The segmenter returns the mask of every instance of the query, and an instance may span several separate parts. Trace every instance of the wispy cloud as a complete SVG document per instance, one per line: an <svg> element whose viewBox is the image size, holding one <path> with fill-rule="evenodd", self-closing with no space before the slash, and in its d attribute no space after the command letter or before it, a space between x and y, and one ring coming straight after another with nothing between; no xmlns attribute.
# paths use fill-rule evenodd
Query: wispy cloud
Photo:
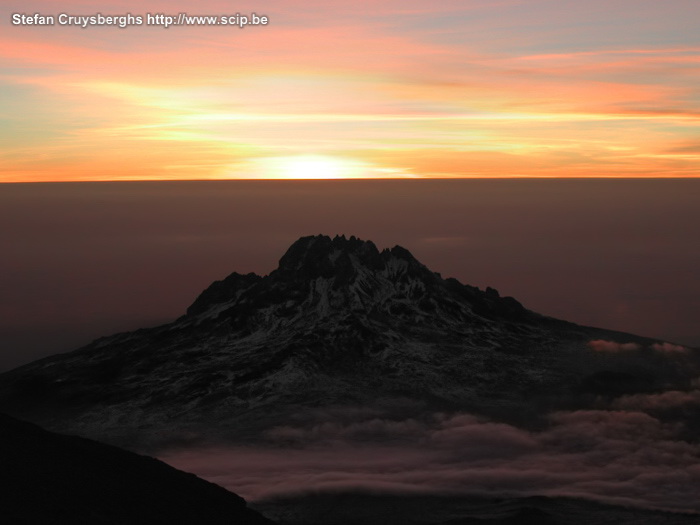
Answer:
<svg viewBox="0 0 700 525"><path fill-rule="evenodd" d="M32 86L25 102L9 110L10 158L5 157L3 180L43 180L96 177L105 164L113 167L105 177L190 178L246 177L236 161L276 155L332 155L339 151L355 160L378 162L374 169L409 173L413 176L699 176L696 156L672 150L696 137L700 112L699 78L700 45L690 37L683 42L630 41L627 35L644 35L645 20L631 20L597 2L584 12L565 10L548 2L432 2L416 0L372 5L317 2L303 9L285 1L269 6L270 26L263 28L171 27L88 28L10 26L0 39L0 91L10 95L17 86ZM601 41L585 40L576 28L568 41L560 30L578 16L582 27L618 27ZM49 143L19 123L27 112L60 140ZM17 161L48 148L61 152L43 164ZM134 150L141 140L148 140L154 158L146 168ZM149 4L150 11L191 11L191 3ZM668 11L651 4L647 8L658 15L662 35L670 31ZM202 10L225 13L231 6L225 2L207 2ZM71 1L60 10L83 12L93 4ZM143 14L140 3L122 2L120 10ZM55 4L39 1L36 11L55 12ZM31 109L48 106L61 109L54 116ZM691 17L692 9L669 15L679 20ZM405 160L400 164L389 163L393 153ZM17 2L6 8L22 10ZM462 158L461 163L439 160Z"/></svg>

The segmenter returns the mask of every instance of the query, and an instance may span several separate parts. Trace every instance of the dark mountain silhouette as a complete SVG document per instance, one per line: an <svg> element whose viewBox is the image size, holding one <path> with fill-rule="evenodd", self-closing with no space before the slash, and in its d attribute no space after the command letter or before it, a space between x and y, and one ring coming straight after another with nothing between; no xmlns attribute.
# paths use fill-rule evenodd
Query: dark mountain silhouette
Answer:
<svg viewBox="0 0 700 525"><path fill-rule="evenodd" d="M322 408L355 406L378 407L385 414L406 417L427 411L467 411L523 425L538 425L538 414L553 410L588 407L624 394L650 393L670 388L688 390L698 371L696 354L679 352L672 360L653 349L662 342L633 335L582 326L537 314L493 289L482 290L433 273L401 246L379 251L373 243L355 238L314 236L298 239L281 258L278 268L267 276L233 274L205 289L183 316L168 325L102 338L74 352L49 357L0 375L0 409L55 430L68 431L143 450L150 445L202 439L233 441L257 440L270 427L313 420ZM593 340L609 346L634 347L636 351L598 351L590 344Z"/></svg>
<svg viewBox="0 0 700 525"><path fill-rule="evenodd" d="M194 475L179 471L157 460L83 438L52 433L0 413L0 519L7 524L53 524L128 525L164 523L173 524L216 524L265 525L274 523L247 507L242 498Z"/></svg>

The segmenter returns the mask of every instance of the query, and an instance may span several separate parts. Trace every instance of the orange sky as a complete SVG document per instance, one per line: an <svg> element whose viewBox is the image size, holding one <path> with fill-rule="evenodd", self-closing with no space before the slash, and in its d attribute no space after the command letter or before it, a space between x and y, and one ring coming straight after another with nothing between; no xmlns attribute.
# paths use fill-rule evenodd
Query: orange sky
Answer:
<svg viewBox="0 0 700 525"><path fill-rule="evenodd" d="M370 2L261 2L231 7L231 2L138 2L38 1L31 6L12 0L3 2L0 41L0 182L153 179L420 177L700 177L700 3L695 0L593 0L585 3L566 0L387 1L379 7ZM12 13L111 15L159 13L203 15L264 14L271 20L265 27L85 27L12 25Z"/></svg>

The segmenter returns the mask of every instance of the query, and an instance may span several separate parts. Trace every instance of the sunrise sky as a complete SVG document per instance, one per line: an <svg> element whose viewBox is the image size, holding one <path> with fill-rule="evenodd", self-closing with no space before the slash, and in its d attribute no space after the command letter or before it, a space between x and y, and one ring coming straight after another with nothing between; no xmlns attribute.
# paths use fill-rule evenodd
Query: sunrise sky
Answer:
<svg viewBox="0 0 700 525"><path fill-rule="evenodd" d="M447 177L695 177L700 175L700 3L696 0L483 0L314 1L112 1L96 2L72 0L23 2L3 0L0 42L0 182L91 180L268 178ZM180 26L80 27L12 25L12 13L91 15L99 12L105 15L151 14L230 15L255 13L269 17L268 26L249 27Z"/></svg>

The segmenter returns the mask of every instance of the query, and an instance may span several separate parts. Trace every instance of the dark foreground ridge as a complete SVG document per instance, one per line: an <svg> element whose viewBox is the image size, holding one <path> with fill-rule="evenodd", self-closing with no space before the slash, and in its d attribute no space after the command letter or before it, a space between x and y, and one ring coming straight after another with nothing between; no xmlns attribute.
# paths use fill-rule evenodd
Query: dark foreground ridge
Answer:
<svg viewBox="0 0 700 525"><path fill-rule="evenodd" d="M247 507L243 499L219 486L173 468L160 461L86 439L47 432L34 425L0 414L0 513L0 519L6 524L134 525L173 524L270 525L274 523Z"/></svg>

